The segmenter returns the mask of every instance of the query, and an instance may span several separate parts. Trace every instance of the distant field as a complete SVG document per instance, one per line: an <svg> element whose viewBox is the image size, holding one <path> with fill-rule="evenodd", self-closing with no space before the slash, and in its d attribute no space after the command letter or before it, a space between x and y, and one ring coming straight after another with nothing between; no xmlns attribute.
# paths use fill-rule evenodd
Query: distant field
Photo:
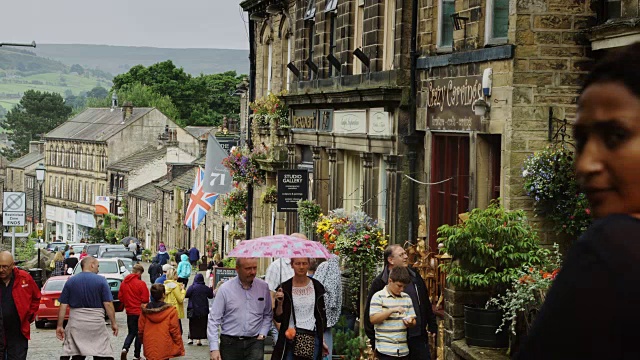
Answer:
<svg viewBox="0 0 640 360"><path fill-rule="evenodd" d="M0 105L9 111L13 106L19 102L19 98L21 94L30 89L42 91L60 93L64 98L66 90L70 90L74 95L78 95L79 93L88 91L97 86L101 86L109 90L112 85L111 82L103 79L81 76L74 73L67 74L57 73L46 73L17 78L0 78Z"/></svg>

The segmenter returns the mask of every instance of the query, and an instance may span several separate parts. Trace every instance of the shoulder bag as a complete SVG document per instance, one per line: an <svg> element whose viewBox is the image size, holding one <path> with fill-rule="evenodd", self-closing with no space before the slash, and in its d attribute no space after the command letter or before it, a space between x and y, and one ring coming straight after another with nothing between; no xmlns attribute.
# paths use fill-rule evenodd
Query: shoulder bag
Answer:
<svg viewBox="0 0 640 360"><path fill-rule="evenodd" d="M315 347L315 339L316 335L314 331L310 331L305 329L301 329L296 326L295 328L296 332L293 341L293 355L298 358L308 360L313 360L314 351ZM292 299L291 306L294 322L294 327L297 322L295 315L295 311L293 305L293 294Z"/></svg>

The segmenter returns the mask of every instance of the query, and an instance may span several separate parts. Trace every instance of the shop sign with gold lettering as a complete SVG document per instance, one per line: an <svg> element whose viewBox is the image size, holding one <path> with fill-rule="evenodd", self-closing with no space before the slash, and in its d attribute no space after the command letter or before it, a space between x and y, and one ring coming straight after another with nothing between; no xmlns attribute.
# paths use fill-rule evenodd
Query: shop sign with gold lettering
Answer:
<svg viewBox="0 0 640 360"><path fill-rule="evenodd" d="M471 76L465 77L432 80L427 83L427 113L429 128L432 130L450 130L467 131L480 130L480 116L475 115L472 109L472 103L482 97L482 76Z"/></svg>
<svg viewBox="0 0 640 360"><path fill-rule="evenodd" d="M317 112L314 108L314 110L295 110L292 117L291 128L298 130L316 130L317 126Z"/></svg>

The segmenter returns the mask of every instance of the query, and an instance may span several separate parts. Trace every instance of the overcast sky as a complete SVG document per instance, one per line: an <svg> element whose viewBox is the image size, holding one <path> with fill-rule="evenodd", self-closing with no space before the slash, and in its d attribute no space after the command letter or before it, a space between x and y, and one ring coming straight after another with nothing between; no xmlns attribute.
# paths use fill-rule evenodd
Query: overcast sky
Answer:
<svg viewBox="0 0 640 360"><path fill-rule="evenodd" d="M242 13L239 6L240 0L4 0L2 4L2 20L0 20L0 42L22 42L29 43L34 40L38 43L122 45L173 48L215 48L248 49L248 39L245 25L246 13Z"/></svg>

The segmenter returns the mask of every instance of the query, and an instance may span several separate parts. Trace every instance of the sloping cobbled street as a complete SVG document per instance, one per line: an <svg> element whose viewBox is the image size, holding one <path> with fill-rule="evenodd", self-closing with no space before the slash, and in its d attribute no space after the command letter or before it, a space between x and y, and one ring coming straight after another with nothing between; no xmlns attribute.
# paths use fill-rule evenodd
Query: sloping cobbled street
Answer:
<svg viewBox="0 0 640 360"><path fill-rule="evenodd" d="M31 340L29 343L28 360L46 360L59 359L62 351L62 342L55 337L55 323L48 323L45 329L37 329L32 322L31 329ZM181 320L184 331L183 336L183 341L185 345L185 356L179 359L209 359L208 340L202 340L203 346L187 345L188 327L188 319ZM124 311L115 313L119 332L117 337L111 336L111 343L114 350L114 359L120 359L120 353L127 334L126 314ZM145 268L145 272L142 276L143 280L148 283L149 279L147 271L149 263L141 263ZM132 359L134 347L132 344L128 354L128 359ZM193 282L195 273L193 271L189 281L190 286ZM109 331L111 333L110 325L105 324ZM186 298L185 303L185 313L187 308Z"/></svg>

